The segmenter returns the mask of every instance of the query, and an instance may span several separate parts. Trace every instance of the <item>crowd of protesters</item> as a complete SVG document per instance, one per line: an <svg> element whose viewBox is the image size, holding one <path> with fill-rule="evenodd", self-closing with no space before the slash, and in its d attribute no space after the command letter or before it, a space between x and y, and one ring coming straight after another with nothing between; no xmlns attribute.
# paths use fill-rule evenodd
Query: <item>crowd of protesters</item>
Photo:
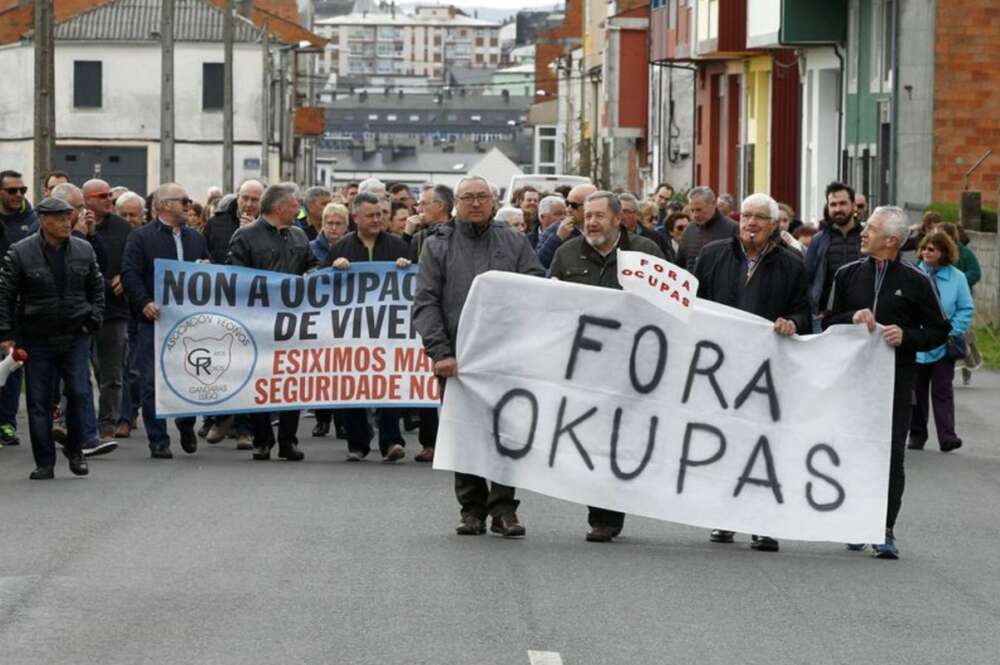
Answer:
<svg viewBox="0 0 1000 665"><path fill-rule="evenodd" d="M73 184L64 172L49 173L39 205L31 207L21 173L0 171L0 351L23 347L31 359L0 388L0 445L19 445L16 415L24 382L36 479L52 479L56 445L61 445L74 475L88 474L87 457L110 453L138 427L140 411L152 459L172 458L167 423L155 416L153 329L160 310L153 300L153 263L157 258L233 265L300 275L319 267L345 269L360 261L392 261L402 268L420 262L413 320L442 385L459 372L454 352L458 320L473 278L486 270L506 270L617 290L616 250L627 249L665 258L697 275L701 297L770 319L777 335L810 335L836 324L883 325L882 336L897 352L886 541L873 546L876 557L897 558L893 529L903 490L903 449L922 449L928 437L928 414L933 411L939 446L946 453L963 445L956 429L952 379L958 362L966 384L980 362L970 328L973 310L971 291L981 272L962 229L930 212L912 229L902 209L887 206L868 212L866 199L844 183L830 183L819 224L804 223L790 206L758 193L739 201L701 185L681 194L664 182L643 198L628 192L605 192L588 183L544 192L529 186L512 193L509 206L501 206L497 187L480 177L465 176L454 189L429 182L418 188L371 179L331 188L246 180L231 194L212 187L199 202L181 185L167 182L146 196L98 179ZM313 436L346 438L349 462L367 458L375 434L383 462L396 462L406 457L404 430L418 430L419 462L433 461L437 409L351 409L314 410ZM280 459L299 462L305 455L298 447L299 411L205 417L199 429L193 418L176 419L180 447L192 455L202 439L214 445L230 437L256 460L268 460L275 445ZM514 489L467 474L456 474L456 492L461 508L460 534L475 535L489 529L507 537L523 536ZM624 514L590 506L587 540L606 543L622 533ZM753 549L773 552L780 546L772 537L753 535ZM733 542L734 533L715 529L712 542Z"/></svg>

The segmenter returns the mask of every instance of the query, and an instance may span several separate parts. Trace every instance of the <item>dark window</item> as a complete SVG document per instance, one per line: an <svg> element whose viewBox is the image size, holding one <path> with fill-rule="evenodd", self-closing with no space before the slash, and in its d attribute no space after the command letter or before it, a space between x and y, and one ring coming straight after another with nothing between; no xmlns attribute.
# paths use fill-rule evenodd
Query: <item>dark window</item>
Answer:
<svg viewBox="0 0 1000 665"><path fill-rule="evenodd" d="M74 108L102 108L102 61L74 61Z"/></svg>
<svg viewBox="0 0 1000 665"><path fill-rule="evenodd" d="M221 63L203 63L203 110L221 110L224 105L224 65Z"/></svg>

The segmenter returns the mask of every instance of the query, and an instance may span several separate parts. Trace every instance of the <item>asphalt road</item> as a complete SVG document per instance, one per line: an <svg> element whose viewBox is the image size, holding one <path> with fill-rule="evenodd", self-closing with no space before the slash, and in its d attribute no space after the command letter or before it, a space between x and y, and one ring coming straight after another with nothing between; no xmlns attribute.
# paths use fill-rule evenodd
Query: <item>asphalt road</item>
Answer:
<svg viewBox="0 0 1000 665"><path fill-rule="evenodd" d="M897 532L903 559L882 562L836 545L784 541L778 554L751 552L745 536L732 545L711 545L704 530L630 517L620 543L585 544L585 508L525 492L520 516L529 529L526 540L454 536L457 513L449 474L415 464L346 463L344 441L304 438L305 463L253 462L230 441L185 455L176 444L174 461L150 461L140 429L113 454L91 461L91 477L72 478L61 459L55 482L27 481L32 464L29 446L0 449L0 665L71 664L289 664L293 663L491 665L733 663L995 663L1000 654L1000 375L977 373L972 388L959 388L959 430L967 446L947 456L930 449L908 454L908 487ZM304 418L300 431L307 435L314 421Z"/></svg>

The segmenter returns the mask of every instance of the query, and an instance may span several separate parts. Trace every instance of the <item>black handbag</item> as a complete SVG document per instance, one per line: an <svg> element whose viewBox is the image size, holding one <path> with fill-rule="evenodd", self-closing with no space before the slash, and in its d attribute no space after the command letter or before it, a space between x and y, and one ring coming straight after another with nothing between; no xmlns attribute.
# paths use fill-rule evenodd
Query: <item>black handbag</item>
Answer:
<svg viewBox="0 0 1000 665"><path fill-rule="evenodd" d="M964 336L951 335L948 337L946 353L949 358L953 360L959 360L965 358L968 353L968 348Z"/></svg>

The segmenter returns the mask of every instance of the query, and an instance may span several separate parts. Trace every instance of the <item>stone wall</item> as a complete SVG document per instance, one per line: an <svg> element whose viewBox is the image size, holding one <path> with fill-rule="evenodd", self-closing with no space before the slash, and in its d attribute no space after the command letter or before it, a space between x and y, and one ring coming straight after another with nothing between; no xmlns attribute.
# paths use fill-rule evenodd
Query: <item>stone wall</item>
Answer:
<svg viewBox="0 0 1000 665"><path fill-rule="evenodd" d="M982 271L982 278L974 288L974 296L976 311L976 324L991 323L997 326L1000 322L1000 234L968 231L970 242L968 246L976 255L980 263Z"/></svg>

